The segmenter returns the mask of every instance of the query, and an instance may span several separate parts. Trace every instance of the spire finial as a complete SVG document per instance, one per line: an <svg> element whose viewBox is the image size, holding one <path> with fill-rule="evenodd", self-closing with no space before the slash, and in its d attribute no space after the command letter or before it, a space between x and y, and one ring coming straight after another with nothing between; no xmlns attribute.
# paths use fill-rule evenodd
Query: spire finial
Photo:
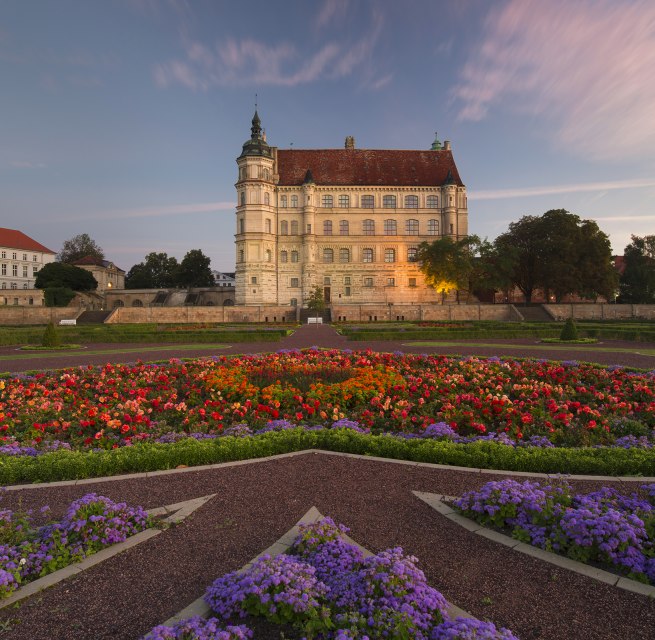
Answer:
<svg viewBox="0 0 655 640"><path fill-rule="evenodd" d="M255 109L257 112L258 108L258 95L259 94L255 93Z"/></svg>
<svg viewBox="0 0 655 640"><path fill-rule="evenodd" d="M432 142L431 150L441 150L442 148L441 142L440 142L438 138L438 134L435 130L435 138L433 144Z"/></svg>

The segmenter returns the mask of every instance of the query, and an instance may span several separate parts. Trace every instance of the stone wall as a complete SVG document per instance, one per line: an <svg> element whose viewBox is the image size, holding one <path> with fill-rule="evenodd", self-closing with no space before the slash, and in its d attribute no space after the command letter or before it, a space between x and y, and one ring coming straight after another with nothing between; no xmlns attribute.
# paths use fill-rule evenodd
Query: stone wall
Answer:
<svg viewBox="0 0 655 640"><path fill-rule="evenodd" d="M543 306L546 311L556 320L563 321L570 317L579 320L615 320L636 318L650 320L655 320L655 305L619 304L548 304Z"/></svg>
<svg viewBox="0 0 655 640"><path fill-rule="evenodd" d="M365 322L402 321L470 321L485 320L506 321L517 320L510 305L499 304L495 305L471 304L421 305L382 304L374 305L345 305L331 304L332 321Z"/></svg>
<svg viewBox="0 0 655 640"><path fill-rule="evenodd" d="M45 325L51 321L56 324L62 319L76 319L84 309L77 308L62 307L56 307L12 306L4 307L0 306L0 325L8 326L19 325Z"/></svg>
<svg viewBox="0 0 655 640"><path fill-rule="evenodd" d="M298 309L287 306L280 307L268 306L230 306L226 307L210 306L208 307L121 307L114 309L113 313L107 318L106 323L122 324L133 323L157 323L168 324L185 323L198 324L202 323L285 322L296 322Z"/></svg>

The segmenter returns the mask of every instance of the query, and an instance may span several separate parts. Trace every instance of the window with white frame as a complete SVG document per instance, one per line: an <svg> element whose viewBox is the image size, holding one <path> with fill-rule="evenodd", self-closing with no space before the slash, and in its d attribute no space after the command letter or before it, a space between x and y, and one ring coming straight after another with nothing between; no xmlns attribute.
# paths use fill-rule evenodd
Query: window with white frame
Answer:
<svg viewBox="0 0 655 640"><path fill-rule="evenodd" d="M296 195L292 195L290 200L292 209L293 208L297 208L298 206L298 196Z"/></svg>
<svg viewBox="0 0 655 640"><path fill-rule="evenodd" d="M332 221L330 220L325 220L323 223L323 234L326 235L332 235Z"/></svg>
<svg viewBox="0 0 655 640"><path fill-rule="evenodd" d="M436 219L432 219L428 220L428 235L439 235L439 221Z"/></svg>
<svg viewBox="0 0 655 640"><path fill-rule="evenodd" d="M339 195L339 199L338 200L340 209L341 208L349 208L350 204L350 196L348 195Z"/></svg>
<svg viewBox="0 0 655 640"><path fill-rule="evenodd" d="M407 261L410 262L415 262L417 261L418 253L418 248L416 247L408 247L407 252Z"/></svg>
<svg viewBox="0 0 655 640"><path fill-rule="evenodd" d="M371 219L367 219L362 221L362 229L363 235L368 235L370 236L375 235L375 221Z"/></svg>
<svg viewBox="0 0 655 640"><path fill-rule="evenodd" d="M37 262L37 255L35 255L37 254L33 255L33 262Z"/></svg>
<svg viewBox="0 0 655 640"><path fill-rule="evenodd" d="M384 235L397 235L397 221L394 219L385 219L384 222Z"/></svg>
<svg viewBox="0 0 655 640"><path fill-rule="evenodd" d="M419 221L416 219L410 219L406 221L406 235L419 235Z"/></svg>
<svg viewBox="0 0 655 640"><path fill-rule="evenodd" d="M394 195L387 195L383 196L383 208L396 208L396 196Z"/></svg>
<svg viewBox="0 0 655 640"><path fill-rule="evenodd" d="M371 248L366 248L362 249L362 262L367 263L373 263L374 261L374 250Z"/></svg>
<svg viewBox="0 0 655 640"><path fill-rule="evenodd" d="M1 275L6 276L7 274L7 266L6 264L2 264L1 267Z"/></svg>
<svg viewBox="0 0 655 640"><path fill-rule="evenodd" d="M280 223L280 235L288 235L289 232L288 221L284 220L283 219Z"/></svg>
<svg viewBox="0 0 655 640"><path fill-rule="evenodd" d="M330 263L334 262L334 253L333 249L329 248L324 248L323 251L322 257L322 261L325 263Z"/></svg>
<svg viewBox="0 0 655 640"><path fill-rule="evenodd" d="M365 195L361 196L361 208L374 208L374 196L372 195Z"/></svg>
<svg viewBox="0 0 655 640"><path fill-rule="evenodd" d="M333 196L331 195L327 195L327 194L322 196L322 207L327 208L332 208L333 206Z"/></svg>
<svg viewBox="0 0 655 640"><path fill-rule="evenodd" d="M339 223L339 234L342 236L348 236L349 234L349 224L348 220L341 220Z"/></svg>
<svg viewBox="0 0 655 640"><path fill-rule="evenodd" d="M418 196L414 195L409 195L405 196L405 208L418 208Z"/></svg>
<svg viewBox="0 0 655 640"><path fill-rule="evenodd" d="M35 277L36 276L38 272L38 268L37 266L33 266L32 273L33 271L33 277Z"/></svg>
<svg viewBox="0 0 655 640"><path fill-rule="evenodd" d="M27 261L27 254L25 253L23 253L23 258L22 256L23 261Z"/></svg>
<svg viewBox="0 0 655 640"><path fill-rule="evenodd" d="M22 269L22 276L23 278L27 278L28 276L28 267L24 265Z"/></svg>
<svg viewBox="0 0 655 640"><path fill-rule="evenodd" d="M349 263L350 261L350 250L347 248L340 248L339 253L339 262L342 263Z"/></svg>
<svg viewBox="0 0 655 640"><path fill-rule="evenodd" d="M390 248L386 248L388 249L385 249L384 258L385 263L392 263L396 261L396 253L395 249Z"/></svg>
<svg viewBox="0 0 655 640"><path fill-rule="evenodd" d="M429 208L439 208L439 200L438 196L434 195L428 195L426 199L426 207Z"/></svg>
<svg viewBox="0 0 655 640"><path fill-rule="evenodd" d="M280 199L280 205L282 208L286 208L288 205L288 199L287 195L282 195Z"/></svg>

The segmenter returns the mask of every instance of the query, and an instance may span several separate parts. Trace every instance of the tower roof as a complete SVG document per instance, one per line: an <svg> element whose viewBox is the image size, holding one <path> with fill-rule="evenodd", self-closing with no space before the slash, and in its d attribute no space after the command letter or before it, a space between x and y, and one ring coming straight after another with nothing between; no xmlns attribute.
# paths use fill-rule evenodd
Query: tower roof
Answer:
<svg viewBox="0 0 655 640"><path fill-rule="evenodd" d="M427 150L377 150L350 149L301 150L295 149L279 150L277 154L279 181L279 186L299 186L303 184L309 169L316 184L328 186L352 185L385 186L439 186L446 183L450 179L455 184L463 187L452 153L451 149Z"/></svg>
<svg viewBox="0 0 655 640"><path fill-rule="evenodd" d="M270 146L266 142L265 137L262 133L261 121L256 109L252 120L251 133L251 138L244 143L240 157L249 156L259 156L272 157Z"/></svg>

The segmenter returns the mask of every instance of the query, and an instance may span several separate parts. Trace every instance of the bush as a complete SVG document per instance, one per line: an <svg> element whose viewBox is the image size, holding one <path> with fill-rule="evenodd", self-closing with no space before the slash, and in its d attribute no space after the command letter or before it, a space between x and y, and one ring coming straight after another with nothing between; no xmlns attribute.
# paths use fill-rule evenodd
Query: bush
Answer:
<svg viewBox="0 0 655 640"><path fill-rule="evenodd" d="M60 337L54 324L51 320L47 325L42 338L42 347L54 348L59 347L61 343Z"/></svg>
<svg viewBox="0 0 655 640"><path fill-rule="evenodd" d="M578 333L577 328L573 319L572 318L568 318L565 323L560 335L560 340L565 341L569 341L578 340Z"/></svg>
<svg viewBox="0 0 655 640"><path fill-rule="evenodd" d="M44 290L44 296L46 307L66 307L75 296L75 292L71 288L60 286L62 287L49 287Z"/></svg>

